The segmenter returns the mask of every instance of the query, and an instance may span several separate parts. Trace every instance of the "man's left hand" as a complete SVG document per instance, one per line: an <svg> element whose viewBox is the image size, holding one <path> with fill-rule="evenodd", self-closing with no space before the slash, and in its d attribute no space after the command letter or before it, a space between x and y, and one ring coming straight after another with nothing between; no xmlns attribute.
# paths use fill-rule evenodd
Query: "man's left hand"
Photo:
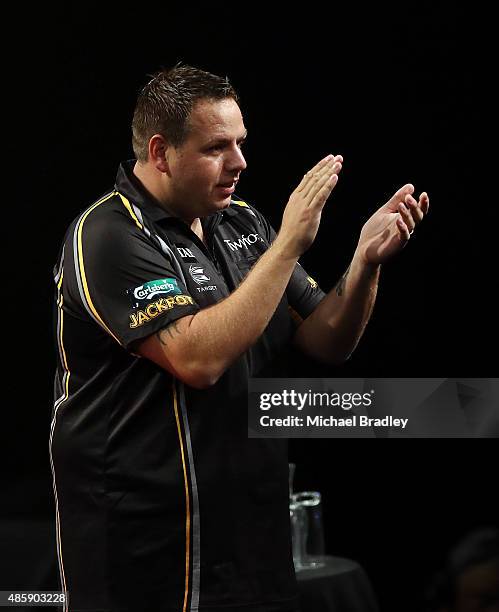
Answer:
<svg viewBox="0 0 499 612"><path fill-rule="evenodd" d="M413 232L428 212L429 206L429 198L426 192L422 192L417 202L413 196L414 188L413 184L406 184L393 195L388 202L379 208L365 224L362 229L357 250L365 262L369 264L382 264L395 254L402 250L409 240Z"/></svg>

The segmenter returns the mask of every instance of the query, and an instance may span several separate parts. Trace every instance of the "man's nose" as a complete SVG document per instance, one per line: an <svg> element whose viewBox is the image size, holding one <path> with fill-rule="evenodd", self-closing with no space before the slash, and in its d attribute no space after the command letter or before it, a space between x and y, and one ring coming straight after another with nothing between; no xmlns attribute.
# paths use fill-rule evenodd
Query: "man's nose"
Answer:
<svg viewBox="0 0 499 612"><path fill-rule="evenodd" d="M241 150L237 147L235 151L230 155L229 159L227 159L227 166L230 171L234 172L235 170L239 171L246 170L247 164L243 154Z"/></svg>

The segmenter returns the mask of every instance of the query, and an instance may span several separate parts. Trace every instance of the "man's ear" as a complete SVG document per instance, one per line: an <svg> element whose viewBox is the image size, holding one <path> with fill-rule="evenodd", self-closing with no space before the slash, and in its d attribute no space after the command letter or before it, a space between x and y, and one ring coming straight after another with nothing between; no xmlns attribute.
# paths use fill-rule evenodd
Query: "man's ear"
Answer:
<svg viewBox="0 0 499 612"><path fill-rule="evenodd" d="M165 173L169 172L168 157L168 153L170 148L165 138L160 134L154 134L149 141L149 161L153 163L154 167L161 172Z"/></svg>

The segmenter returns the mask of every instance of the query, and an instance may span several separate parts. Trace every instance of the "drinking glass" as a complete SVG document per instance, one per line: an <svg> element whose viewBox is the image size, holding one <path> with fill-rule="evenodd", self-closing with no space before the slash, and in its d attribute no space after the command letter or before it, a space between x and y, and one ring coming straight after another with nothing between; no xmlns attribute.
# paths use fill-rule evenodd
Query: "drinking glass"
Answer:
<svg viewBox="0 0 499 612"><path fill-rule="evenodd" d="M304 507L300 504L295 504L291 500L289 506L291 529L292 549L293 561L295 570L298 571L304 568L303 564L306 556L305 549L307 529L307 515Z"/></svg>
<svg viewBox="0 0 499 612"><path fill-rule="evenodd" d="M292 494L290 504L290 517L292 518L293 556L295 560L295 550L298 567L295 563L295 569L315 568L324 566L325 543L324 536L321 493L316 491L304 491Z"/></svg>

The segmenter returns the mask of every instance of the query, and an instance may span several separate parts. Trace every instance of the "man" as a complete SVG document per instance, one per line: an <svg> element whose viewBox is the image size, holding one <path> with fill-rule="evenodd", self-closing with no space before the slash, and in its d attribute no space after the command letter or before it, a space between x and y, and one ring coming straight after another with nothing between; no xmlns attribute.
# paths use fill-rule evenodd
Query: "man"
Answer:
<svg viewBox="0 0 499 612"><path fill-rule="evenodd" d="M297 262L316 236L323 207L338 179L343 157L329 155L308 172L289 198L277 236L261 213L235 195L235 186L247 165L242 152L246 131L235 91L226 80L186 65L156 74L139 95L132 124L135 160L121 164L114 189L93 204L70 224L55 270L57 290L57 334L60 357L55 384L55 402L50 441L57 515L58 550L62 585L74 610L240 610L268 612L298 609L290 542L286 441L247 439L247 381L250 376L285 376L290 346L330 363L342 363L353 351L373 309L380 264L402 248L429 208L426 193L415 201L411 184L403 186L364 226L353 260L337 289L326 296ZM297 329L290 309L303 320Z"/></svg>
<svg viewBox="0 0 499 612"><path fill-rule="evenodd" d="M426 594L426 604L425 611L430 612L499 612L499 531L495 526L475 529L466 535L449 551L443 568L433 577Z"/></svg>

